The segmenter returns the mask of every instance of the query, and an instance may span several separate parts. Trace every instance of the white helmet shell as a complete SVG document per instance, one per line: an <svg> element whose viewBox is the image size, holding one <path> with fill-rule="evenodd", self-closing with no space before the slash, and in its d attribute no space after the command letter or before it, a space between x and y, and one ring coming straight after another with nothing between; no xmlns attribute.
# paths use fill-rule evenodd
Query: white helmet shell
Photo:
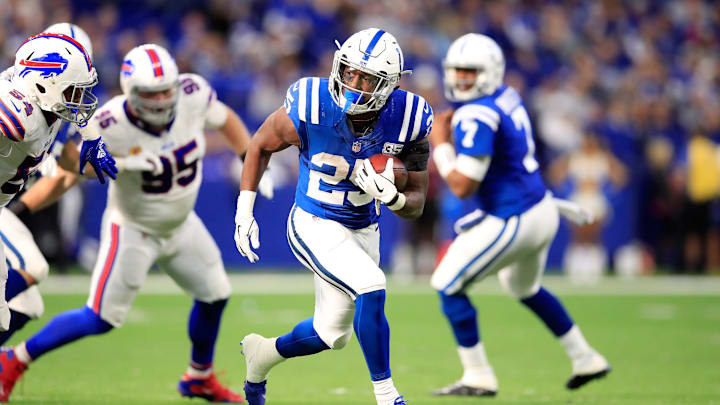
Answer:
<svg viewBox="0 0 720 405"><path fill-rule="evenodd" d="M22 84L31 99L39 105L42 110L52 112L65 121L73 122L83 126L91 117L98 105L97 99L91 91L98 81L96 72L89 55L79 42L63 34L41 33L26 39L17 50L14 68L14 80Z"/></svg>
<svg viewBox="0 0 720 405"><path fill-rule="evenodd" d="M469 33L458 38L451 45L443 61L445 94L449 101L461 102L471 100L488 95L493 94L502 83L505 69L505 59L502 51L496 42L488 36L474 33ZM475 82L468 89L462 89L456 75L456 68L467 69L473 69L477 71Z"/></svg>
<svg viewBox="0 0 720 405"><path fill-rule="evenodd" d="M177 92L179 85L179 75L178 68L173 58L165 48L155 44L144 44L132 49L124 58L120 74L120 84L130 106L138 115L140 119L151 125L162 126L171 122L174 117L177 101ZM169 97L159 100L142 97L139 93L144 92L164 92L169 90Z"/></svg>
<svg viewBox="0 0 720 405"><path fill-rule="evenodd" d="M329 83L329 90L334 102L348 114L357 114L380 110L385 104L389 96L396 88L402 74L406 73L403 69L404 61L402 51L393 35L377 28L370 28L355 33L344 42L335 53ZM353 88L345 84L342 76L347 68L358 70L368 75L375 81L373 90L369 91Z"/></svg>
<svg viewBox="0 0 720 405"><path fill-rule="evenodd" d="M58 23L51 25L44 30L44 32L62 34L72 38L79 42L85 49L92 61L93 59L93 50L91 41L87 33L77 25L70 23L65 22L61 23Z"/></svg>

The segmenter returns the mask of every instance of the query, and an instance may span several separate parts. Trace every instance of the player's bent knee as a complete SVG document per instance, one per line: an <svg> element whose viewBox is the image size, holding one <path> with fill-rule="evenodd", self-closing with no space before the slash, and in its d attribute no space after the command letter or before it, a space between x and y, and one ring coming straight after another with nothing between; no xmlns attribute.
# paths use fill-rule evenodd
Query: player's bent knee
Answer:
<svg viewBox="0 0 720 405"><path fill-rule="evenodd" d="M351 331L336 337L331 341L329 342L324 339L322 340L333 350L339 350L343 348L347 345L350 340L352 336L352 332Z"/></svg>
<svg viewBox="0 0 720 405"><path fill-rule="evenodd" d="M49 264L41 254L39 255L28 255L26 258L26 268L23 269L26 273L33 277L36 285L47 278L49 273Z"/></svg>
<svg viewBox="0 0 720 405"><path fill-rule="evenodd" d="M513 272L507 271L502 271L498 273L498 279L503 287L510 296L518 300L524 299L534 295L539 291L540 283L534 280L531 282L524 282L517 277L515 277Z"/></svg>
<svg viewBox="0 0 720 405"><path fill-rule="evenodd" d="M108 322L104 320L90 308L84 306L82 314L85 326L87 327L90 334L100 334L107 333L115 327Z"/></svg>
<svg viewBox="0 0 720 405"><path fill-rule="evenodd" d="M313 326L321 340L329 347L334 350L339 350L345 347L352 337L352 325L344 327L325 325L315 322Z"/></svg>

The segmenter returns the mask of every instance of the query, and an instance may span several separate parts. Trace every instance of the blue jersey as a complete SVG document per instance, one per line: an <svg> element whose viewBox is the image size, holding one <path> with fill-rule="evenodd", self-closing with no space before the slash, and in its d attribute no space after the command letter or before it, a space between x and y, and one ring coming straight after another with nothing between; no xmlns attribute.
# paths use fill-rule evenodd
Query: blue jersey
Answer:
<svg viewBox="0 0 720 405"><path fill-rule="evenodd" d="M471 101L458 108L453 115L452 124L457 153L475 157L490 156L491 160L488 170L475 196L481 209L490 214L502 218L506 218L523 213L542 199L547 191L539 172L539 165L535 158L535 148L529 116L517 91L511 87L503 85L494 94Z"/></svg>
<svg viewBox="0 0 720 405"><path fill-rule="evenodd" d="M373 199L352 182L362 160L378 153L397 155L405 148L426 138L432 125L433 111L422 97L402 90L395 90L380 111L377 123L369 134L359 137L354 134L348 124L346 115L333 100L328 89L328 78L303 78L291 85L286 96L285 105L287 113L294 125L300 140L299 172L295 201L297 206L316 216L336 221L351 229L359 229L369 226L378 220L374 207Z"/></svg>

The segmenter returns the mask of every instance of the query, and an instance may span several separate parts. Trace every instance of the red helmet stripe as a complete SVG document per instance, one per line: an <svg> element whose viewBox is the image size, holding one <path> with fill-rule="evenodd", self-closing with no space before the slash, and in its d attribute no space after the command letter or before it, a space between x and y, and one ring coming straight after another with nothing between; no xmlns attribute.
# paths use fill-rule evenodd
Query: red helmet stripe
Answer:
<svg viewBox="0 0 720 405"><path fill-rule="evenodd" d="M161 62L159 57L155 49L147 48L146 51L150 59L152 64L155 77L160 77L164 75L163 70Z"/></svg>

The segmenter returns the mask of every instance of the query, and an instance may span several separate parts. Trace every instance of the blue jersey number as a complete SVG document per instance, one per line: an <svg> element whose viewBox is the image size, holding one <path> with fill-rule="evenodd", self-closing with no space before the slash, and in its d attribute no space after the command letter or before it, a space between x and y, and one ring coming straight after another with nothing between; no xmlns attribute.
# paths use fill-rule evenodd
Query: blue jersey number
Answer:
<svg viewBox="0 0 720 405"><path fill-rule="evenodd" d="M319 171L310 169L309 176L307 194L310 197L323 203L335 205L344 205L345 198L347 195L347 200L355 206L360 206L368 204L372 201L372 197L361 191L351 191L333 190L325 191L320 189L321 180L324 184L332 185L338 185L341 181L353 178L362 161L360 158L356 160L352 173L350 173L350 163L342 156L323 152L313 155L310 161L314 166L319 167L330 166L334 171L329 170Z"/></svg>

